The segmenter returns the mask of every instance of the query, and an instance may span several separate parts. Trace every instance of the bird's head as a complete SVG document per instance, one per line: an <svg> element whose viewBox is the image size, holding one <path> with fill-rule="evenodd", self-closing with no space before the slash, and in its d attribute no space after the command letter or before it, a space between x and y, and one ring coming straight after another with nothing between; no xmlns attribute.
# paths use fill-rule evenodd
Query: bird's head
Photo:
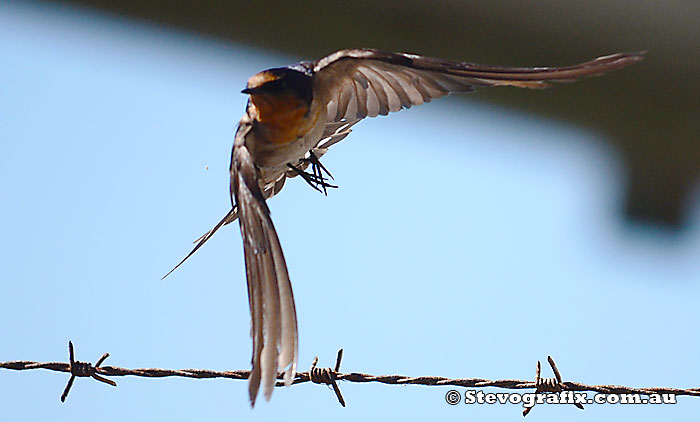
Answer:
<svg viewBox="0 0 700 422"><path fill-rule="evenodd" d="M273 100L290 99L295 99L308 105L311 103L313 92L311 77L299 71L288 68L273 68L258 73L252 76L248 81L246 88L240 92L245 94L249 94L254 103L261 102L256 100L268 101Z"/></svg>

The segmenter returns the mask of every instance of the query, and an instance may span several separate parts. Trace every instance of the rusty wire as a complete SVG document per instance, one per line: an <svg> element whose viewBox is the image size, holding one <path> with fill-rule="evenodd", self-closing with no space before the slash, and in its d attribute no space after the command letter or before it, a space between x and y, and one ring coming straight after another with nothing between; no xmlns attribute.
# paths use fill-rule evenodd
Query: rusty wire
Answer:
<svg viewBox="0 0 700 422"><path fill-rule="evenodd" d="M359 383L375 382L384 384L395 385L451 386L472 388L477 387L491 387L507 389L535 389L535 393L565 391L602 393L607 394L638 394L642 395L661 394L674 394L678 396L700 396L700 388L685 389L657 387L637 388L615 385L589 385L577 382L563 381L561 375L552 358L547 357L556 378L548 379L540 378L541 366L537 361L536 381L520 380L490 380L478 378L459 378L455 379L433 376L412 377L401 375L375 375L355 372L345 373L339 372L343 352L342 348L338 353L335 368L317 368L318 357L315 358L309 371L297 373L293 384L312 382L328 385L332 387L340 404L345 407L345 402L336 381L345 381ZM142 368L132 369L110 366L100 366L110 354L106 353L94 364L74 360L73 344L69 341L69 362L52 362L16 361L0 362L0 368L15 370L45 369L53 371L70 373L71 376L60 400L64 401L76 377L90 377L116 387L115 381L103 377L132 376L153 378L180 377L201 379L216 378L226 378L240 380L248 379L251 371L247 370L221 371L202 369L184 369L178 370L155 368ZM276 386L284 385L280 380ZM524 415L530 412L527 408Z"/></svg>

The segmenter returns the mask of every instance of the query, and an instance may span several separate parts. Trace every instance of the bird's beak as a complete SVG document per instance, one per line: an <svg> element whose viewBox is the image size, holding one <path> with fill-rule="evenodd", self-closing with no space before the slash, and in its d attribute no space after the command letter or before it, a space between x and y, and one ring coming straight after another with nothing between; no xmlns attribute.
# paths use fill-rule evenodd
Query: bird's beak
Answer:
<svg viewBox="0 0 700 422"><path fill-rule="evenodd" d="M246 88L241 91L241 93L246 94L251 94L255 92L256 90L253 88Z"/></svg>

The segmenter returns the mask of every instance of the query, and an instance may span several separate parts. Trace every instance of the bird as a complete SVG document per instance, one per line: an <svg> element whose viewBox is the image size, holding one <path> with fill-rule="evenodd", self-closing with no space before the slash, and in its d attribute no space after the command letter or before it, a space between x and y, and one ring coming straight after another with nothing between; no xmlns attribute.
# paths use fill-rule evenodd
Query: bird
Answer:
<svg viewBox="0 0 700 422"><path fill-rule="evenodd" d="M313 188L327 195L328 188L337 188L331 182L333 176L319 160L330 148L349 135L354 125L364 118L387 114L420 105L454 92L467 93L475 91L477 87L502 86L537 89L546 88L553 82L568 82L626 67L641 60L645 52L618 53L599 57L577 65L562 67L510 67L479 65L407 53L396 53L364 48L340 50L315 61L303 61L292 65L264 70L250 77L242 93L248 95L246 109L235 134L230 163L230 189L231 209L213 228L195 241L196 245L163 279L185 262L223 226L238 219L242 236L251 322L252 354L248 388L250 404L254 406L261 386L265 399L269 401L280 371L285 385L290 385L295 377L298 358L298 332L296 311L291 282L280 241L271 218L267 200L279 193L288 178L300 177Z"/></svg>

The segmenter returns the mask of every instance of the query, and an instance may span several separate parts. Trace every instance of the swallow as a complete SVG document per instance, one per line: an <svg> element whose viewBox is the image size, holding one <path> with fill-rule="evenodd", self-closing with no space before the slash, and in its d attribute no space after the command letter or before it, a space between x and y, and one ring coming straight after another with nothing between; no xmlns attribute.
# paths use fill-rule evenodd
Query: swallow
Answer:
<svg viewBox="0 0 700 422"><path fill-rule="evenodd" d="M288 178L299 177L314 188L326 194L328 188L338 187L330 183L333 177L319 160L329 148L349 135L354 125L365 117L375 117L426 103L454 92L467 93L484 86L507 86L536 89L548 87L550 82L568 82L626 67L641 60L644 53L617 53L568 67L499 67L452 61L412 54L384 52L372 49L343 49L316 61L305 61L284 67L272 68L252 75L242 93L249 95L246 109L235 135L230 164L230 187L231 209L212 229L195 241L196 246L168 275L188 259L223 226L238 219L242 236L251 319L252 369L249 378L249 398L253 407L261 385L265 399L269 400L280 371L285 385L290 385L295 377L298 357L298 332L294 297L282 248L266 201L280 191Z"/></svg>

